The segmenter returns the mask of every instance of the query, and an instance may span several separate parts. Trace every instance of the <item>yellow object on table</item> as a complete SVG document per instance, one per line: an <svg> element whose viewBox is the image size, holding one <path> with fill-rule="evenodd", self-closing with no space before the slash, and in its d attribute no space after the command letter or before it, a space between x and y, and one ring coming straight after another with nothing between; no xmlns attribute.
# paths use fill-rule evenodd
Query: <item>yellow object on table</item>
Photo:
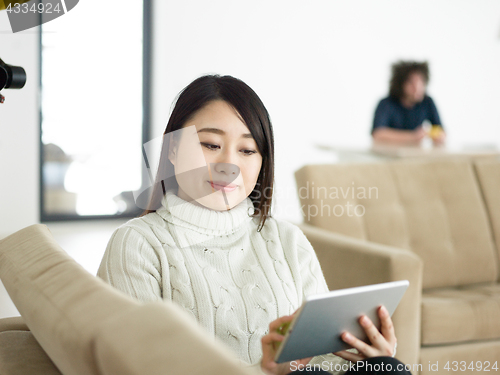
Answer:
<svg viewBox="0 0 500 375"><path fill-rule="evenodd" d="M443 131L442 127L439 125L432 125L431 129L429 131L429 137L434 140L440 137Z"/></svg>

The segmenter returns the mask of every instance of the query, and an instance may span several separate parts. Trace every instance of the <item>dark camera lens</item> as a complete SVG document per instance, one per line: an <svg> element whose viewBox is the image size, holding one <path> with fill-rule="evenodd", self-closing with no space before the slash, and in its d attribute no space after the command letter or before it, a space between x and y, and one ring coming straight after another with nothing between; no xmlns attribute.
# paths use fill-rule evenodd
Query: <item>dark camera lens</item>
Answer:
<svg viewBox="0 0 500 375"><path fill-rule="evenodd" d="M8 76L7 72L4 67L0 64L0 90L4 88L5 87L7 82Z"/></svg>
<svg viewBox="0 0 500 375"><path fill-rule="evenodd" d="M24 87L26 80L26 72L22 67L14 66L6 64L0 59L0 90L4 88L17 89Z"/></svg>

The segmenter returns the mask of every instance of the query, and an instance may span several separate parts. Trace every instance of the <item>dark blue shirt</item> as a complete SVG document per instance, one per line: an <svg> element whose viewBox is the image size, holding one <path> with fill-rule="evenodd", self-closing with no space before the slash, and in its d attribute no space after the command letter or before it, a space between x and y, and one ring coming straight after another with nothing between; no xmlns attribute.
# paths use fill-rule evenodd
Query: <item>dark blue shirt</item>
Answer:
<svg viewBox="0 0 500 375"><path fill-rule="evenodd" d="M386 127L403 130L413 130L422 124L425 120L429 120L432 125L442 125L438 113L437 109L431 97L425 96L422 102L416 104L410 109L403 106L399 100L388 97L381 100L376 109L373 123L372 132L377 128L382 127Z"/></svg>

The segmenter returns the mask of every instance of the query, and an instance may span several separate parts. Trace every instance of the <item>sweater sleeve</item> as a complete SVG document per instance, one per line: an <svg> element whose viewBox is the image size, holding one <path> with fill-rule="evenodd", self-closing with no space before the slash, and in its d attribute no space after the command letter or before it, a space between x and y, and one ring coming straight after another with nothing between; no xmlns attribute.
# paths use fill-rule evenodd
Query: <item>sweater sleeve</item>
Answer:
<svg viewBox="0 0 500 375"><path fill-rule="evenodd" d="M298 263L300 266L300 272L302 284L302 298L311 295L328 292L329 290L317 256L312 246L302 231L297 227L298 232L297 251Z"/></svg>
<svg viewBox="0 0 500 375"><path fill-rule="evenodd" d="M245 365L244 367L248 368L255 372L257 374L261 374L265 375L261 367L261 365L260 360L259 362L252 364Z"/></svg>
<svg viewBox="0 0 500 375"><path fill-rule="evenodd" d="M157 301L162 299L162 286L160 261L153 247L144 236L134 229L126 226L122 226L115 231L109 241L104 255L97 273L97 276L116 288L130 296L144 302Z"/></svg>

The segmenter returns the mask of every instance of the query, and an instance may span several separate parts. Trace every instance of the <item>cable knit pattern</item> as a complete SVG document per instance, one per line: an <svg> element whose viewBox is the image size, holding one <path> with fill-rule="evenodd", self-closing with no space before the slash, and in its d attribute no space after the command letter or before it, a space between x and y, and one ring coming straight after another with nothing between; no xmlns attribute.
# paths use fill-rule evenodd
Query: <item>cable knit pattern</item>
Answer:
<svg viewBox="0 0 500 375"><path fill-rule="evenodd" d="M125 293L143 301L172 300L191 313L206 330L233 350L242 361L257 367L262 355L260 339L268 332L270 322L284 315L292 314L302 303L305 296L329 291L315 253L305 236L296 225L269 217L261 231L257 233L258 219L251 216L254 211L252 201L248 198L228 211L215 211L181 199L169 190L162 201L162 207L156 212L129 221L114 232L109 242L97 275ZM343 363L339 357L329 355L314 357L311 363L320 363L324 360Z"/></svg>

